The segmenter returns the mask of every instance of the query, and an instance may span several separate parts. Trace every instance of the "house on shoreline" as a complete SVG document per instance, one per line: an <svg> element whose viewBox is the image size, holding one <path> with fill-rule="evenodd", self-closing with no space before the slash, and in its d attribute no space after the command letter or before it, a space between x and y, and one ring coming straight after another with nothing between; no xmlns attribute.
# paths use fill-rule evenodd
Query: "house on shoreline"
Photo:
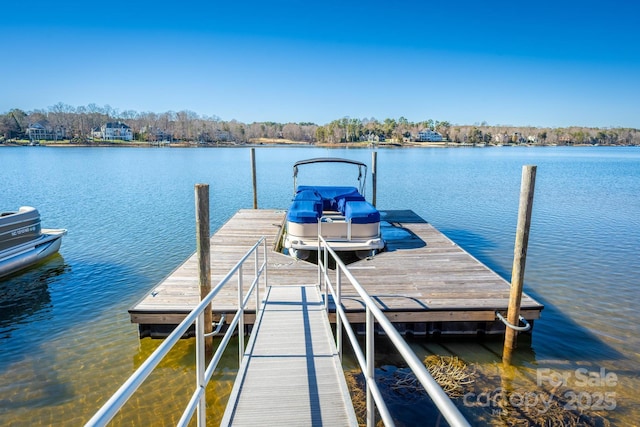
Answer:
<svg viewBox="0 0 640 427"><path fill-rule="evenodd" d="M438 132L430 129L425 129L419 132L415 139L416 142L442 142L444 139L442 135Z"/></svg>
<svg viewBox="0 0 640 427"><path fill-rule="evenodd" d="M92 129L92 137L99 139L106 140L118 140L129 141L133 140L133 132L129 126L121 122L108 122L98 128Z"/></svg>
<svg viewBox="0 0 640 427"><path fill-rule="evenodd" d="M29 139L32 142L43 140L52 140L57 141L66 138L66 129L60 126L56 127L52 127L47 121L41 121L29 124L26 132Z"/></svg>
<svg viewBox="0 0 640 427"><path fill-rule="evenodd" d="M162 129L152 126L143 126L140 130L140 136L142 140L149 142L162 142L169 143L173 141L173 136L171 133L167 132Z"/></svg>
<svg viewBox="0 0 640 427"><path fill-rule="evenodd" d="M386 138L384 134L380 133L369 132L369 133L361 135L359 139L362 142L385 142Z"/></svg>

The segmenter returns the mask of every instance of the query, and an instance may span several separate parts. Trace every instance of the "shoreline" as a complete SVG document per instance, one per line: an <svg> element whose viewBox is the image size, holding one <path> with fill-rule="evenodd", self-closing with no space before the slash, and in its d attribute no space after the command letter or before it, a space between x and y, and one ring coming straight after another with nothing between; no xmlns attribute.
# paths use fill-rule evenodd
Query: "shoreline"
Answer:
<svg viewBox="0 0 640 427"><path fill-rule="evenodd" d="M229 142L209 143L175 142L162 144L145 142L107 142L103 141L95 143L74 143L69 141L59 142L45 141L33 145L28 141L1 142L0 147L56 147L65 148L69 147L98 148L126 147L131 148L227 148L258 147L280 147L293 146L298 147L303 146L325 148L413 148L473 148L502 147L632 147L636 145L571 144L480 144L458 143L445 141L441 142L422 142L388 143L355 142L335 143L311 143L302 141L280 140L265 140L242 143Z"/></svg>

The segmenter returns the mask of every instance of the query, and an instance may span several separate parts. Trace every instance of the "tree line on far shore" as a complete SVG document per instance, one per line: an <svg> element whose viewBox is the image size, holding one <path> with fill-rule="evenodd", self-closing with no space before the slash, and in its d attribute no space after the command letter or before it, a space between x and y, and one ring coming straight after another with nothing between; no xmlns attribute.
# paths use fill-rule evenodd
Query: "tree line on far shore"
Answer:
<svg viewBox="0 0 640 427"><path fill-rule="evenodd" d="M361 142L382 142L404 144L414 141L421 130L430 129L440 133L445 141L456 144L507 144L562 145L584 144L599 145L640 145L640 130L633 128L605 128L585 127L547 128L528 126L513 126L489 125L484 122L471 125L459 125L432 119L416 122L412 122L403 117L397 119L387 118L381 121L374 118L359 119L344 117L323 125L308 122L294 123L261 122L243 123L235 120L225 121L216 116L202 116L190 110L160 113L116 110L107 105L103 107L93 104L77 107L59 103L48 108L25 112L19 109L13 109L0 115L0 142L15 139L28 139L28 126L38 123L55 133L64 135L64 139L77 143L93 143L92 131L108 122L122 122L131 128L136 142L155 142L161 138L176 142L207 144L216 143L248 143L264 140L286 140L310 144L323 143L335 144Z"/></svg>

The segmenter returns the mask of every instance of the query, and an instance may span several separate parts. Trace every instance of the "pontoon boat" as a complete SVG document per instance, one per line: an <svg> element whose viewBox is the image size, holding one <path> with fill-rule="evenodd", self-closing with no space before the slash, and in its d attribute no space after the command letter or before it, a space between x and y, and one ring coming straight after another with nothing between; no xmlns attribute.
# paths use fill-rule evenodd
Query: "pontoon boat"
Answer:
<svg viewBox="0 0 640 427"><path fill-rule="evenodd" d="M372 204L366 201L364 197L367 166L359 161L337 158L315 158L296 162L293 167L294 187L294 198L287 214L284 248L296 258L307 259L310 253L318 250L318 235L322 235L336 252L345 251L354 252L360 259L369 256L384 248L384 242L381 236L380 225L380 213ZM358 169L359 188L350 186L337 186L297 185L298 167L316 163L339 163L356 165Z"/></svg>
<svg viewBox="0 0 640 427"><path fill-rule="evenodd" d="M0 213L0 278L28 267L58 252L61 245L62 236L66 235L67 229L42 229L39 212L33 207L24 206L17 211Z"/></svg>

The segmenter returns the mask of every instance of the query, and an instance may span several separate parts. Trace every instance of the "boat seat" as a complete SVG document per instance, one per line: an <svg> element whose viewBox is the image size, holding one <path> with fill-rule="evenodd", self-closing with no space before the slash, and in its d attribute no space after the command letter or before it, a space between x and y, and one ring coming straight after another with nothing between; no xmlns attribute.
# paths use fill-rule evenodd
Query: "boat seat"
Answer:
<svg viewBox="0 0 640 427"><path fill-rule="evenodd" d="M336 204L336 210L340 211L344 215L346 211L346 206L348 202L364 202L365 198L357 191L349 193L340 195L335 198Z"/></svg>
<svg viewBox="0 0 640 427"><path fill-rule="evenodd" d="M359 192L356 187L348 186L299 186L297 189L297 194L295 200L299 200L297 195L304 193L306 197L310 197L314 193L319 195L323 203L323 209L328 210L339 211L344 214L344 209L340 209L339 204L341 199L348 200L354 200L363 201L364 197Z"/></svg>
<svg viewBox="0 0 640 427"><path fill-rule="evenodd" d="M306 200L294 200L287 214L287 220L292 222L304 224L313 223L317 223L319 218L322 216L322 201Z"/></svg>
<svg viewBox="0 0 640 427"><path fill-rule="evenodd" d="M380 222L380 213L371 203L364 201L348 201L346 205L344 214L346 219L351 221L352 224L371 224Z"/></svg>

